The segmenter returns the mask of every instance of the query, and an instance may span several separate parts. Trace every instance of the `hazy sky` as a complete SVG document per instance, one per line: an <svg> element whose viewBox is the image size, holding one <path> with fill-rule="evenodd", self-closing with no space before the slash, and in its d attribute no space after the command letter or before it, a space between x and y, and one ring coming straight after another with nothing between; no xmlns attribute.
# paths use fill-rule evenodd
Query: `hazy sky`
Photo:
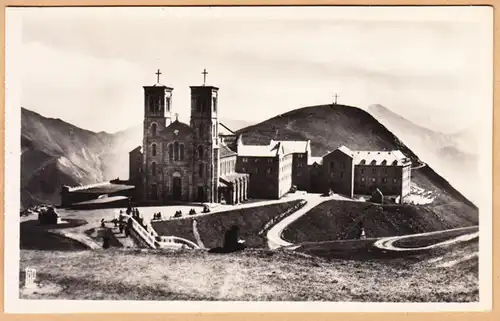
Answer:
<svg viewBox="0 0 500 321"><path fill-rule="evenodd" d="M353 8L281 8L49 8L11 9L22 12L22 39L19 60L22 72L22 106L47 116L60 118L87 129L113 132L141 122L143 113L143 86L155 84L155 70L162 70L161 82L174 88L173 107L183 120L188 120L190 104L189 85L202 85L204 67L208 72L208 84L220 87L220 115L225 118L260 121L295 108L332 102L334 92L339 94L339 103L365 108L372 104L381 104L421 124L447 132L470 126L481 116L481 111L491 107L492 67L492 9L485 7L428 8Z"/></svg>

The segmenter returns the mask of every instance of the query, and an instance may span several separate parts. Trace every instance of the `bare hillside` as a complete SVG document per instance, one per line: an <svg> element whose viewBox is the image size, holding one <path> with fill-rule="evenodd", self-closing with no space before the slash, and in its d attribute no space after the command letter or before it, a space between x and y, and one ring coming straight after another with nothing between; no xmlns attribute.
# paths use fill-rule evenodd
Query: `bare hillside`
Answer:
<svg viewBox="0 0 500 321"><path fill-rule="evenodd" d="M312 156L321 156L337 148L341 145L345 145L354 150L389 150L398 149L410 157L417 168L422 162L419 157L395 135L368 113L359 108L342 105L322 105L297 109L274 117L256 125L245 128L237 132L242 135L244 143L253 144L266 144L273 138L284 140L311 140ZM476 206L459 192L430 166L426 166L412 171L412 181L420 187L433 192L436 197L433 203L425 207L443 215L451 215L466 216L473 220L477 220L478 210Z"/></svg>

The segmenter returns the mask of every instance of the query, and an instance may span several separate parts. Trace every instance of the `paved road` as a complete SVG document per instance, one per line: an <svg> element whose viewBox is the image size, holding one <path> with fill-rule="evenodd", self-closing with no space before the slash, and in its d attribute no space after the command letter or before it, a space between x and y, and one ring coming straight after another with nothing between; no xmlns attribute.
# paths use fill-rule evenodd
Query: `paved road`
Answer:
<svg viewBox="0 0 500 321"><path fill-rule="evenodd" d="M305 199L307 203L304 207L288 216L279 222L271 228L268 232L266 236L268 241L268 247L271 249L276 249L282 247L288 247L290 248L295 245L282 239L282 234L285 229L291 224L298 219L309 212L309 211L323 202L336 199L337 200L343 200L356 201L351 199L335 194L331 196L325 197L318 194L306 194L302 195L301 199Z"/></svg>

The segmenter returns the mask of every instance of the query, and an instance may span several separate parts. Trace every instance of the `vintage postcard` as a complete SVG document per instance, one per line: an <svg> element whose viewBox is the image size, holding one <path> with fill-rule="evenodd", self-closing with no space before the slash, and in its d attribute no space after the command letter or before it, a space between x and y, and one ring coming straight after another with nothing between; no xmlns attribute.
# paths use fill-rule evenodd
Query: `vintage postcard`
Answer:
<svg viewBox="0 0 500 321"><path fill-rule="evenodd" d="M489 7L323 7L10 7L6 11L5 272L5 311L19 313L158 312L431 311L485 311L492 308L492 120L493 98L493 9Z"/></svg>

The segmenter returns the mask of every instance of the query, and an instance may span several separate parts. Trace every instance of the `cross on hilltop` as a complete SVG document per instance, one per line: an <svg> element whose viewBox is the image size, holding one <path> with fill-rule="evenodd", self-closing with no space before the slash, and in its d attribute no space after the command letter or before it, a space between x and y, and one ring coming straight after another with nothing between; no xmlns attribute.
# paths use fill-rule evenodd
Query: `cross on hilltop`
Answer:
<svg viewBox="0 0 500 321"><path fill-rule="evenodd" d="M337 105L337 98L340 96L336 93L335 92L334 99L334 105Z"/></svg>

